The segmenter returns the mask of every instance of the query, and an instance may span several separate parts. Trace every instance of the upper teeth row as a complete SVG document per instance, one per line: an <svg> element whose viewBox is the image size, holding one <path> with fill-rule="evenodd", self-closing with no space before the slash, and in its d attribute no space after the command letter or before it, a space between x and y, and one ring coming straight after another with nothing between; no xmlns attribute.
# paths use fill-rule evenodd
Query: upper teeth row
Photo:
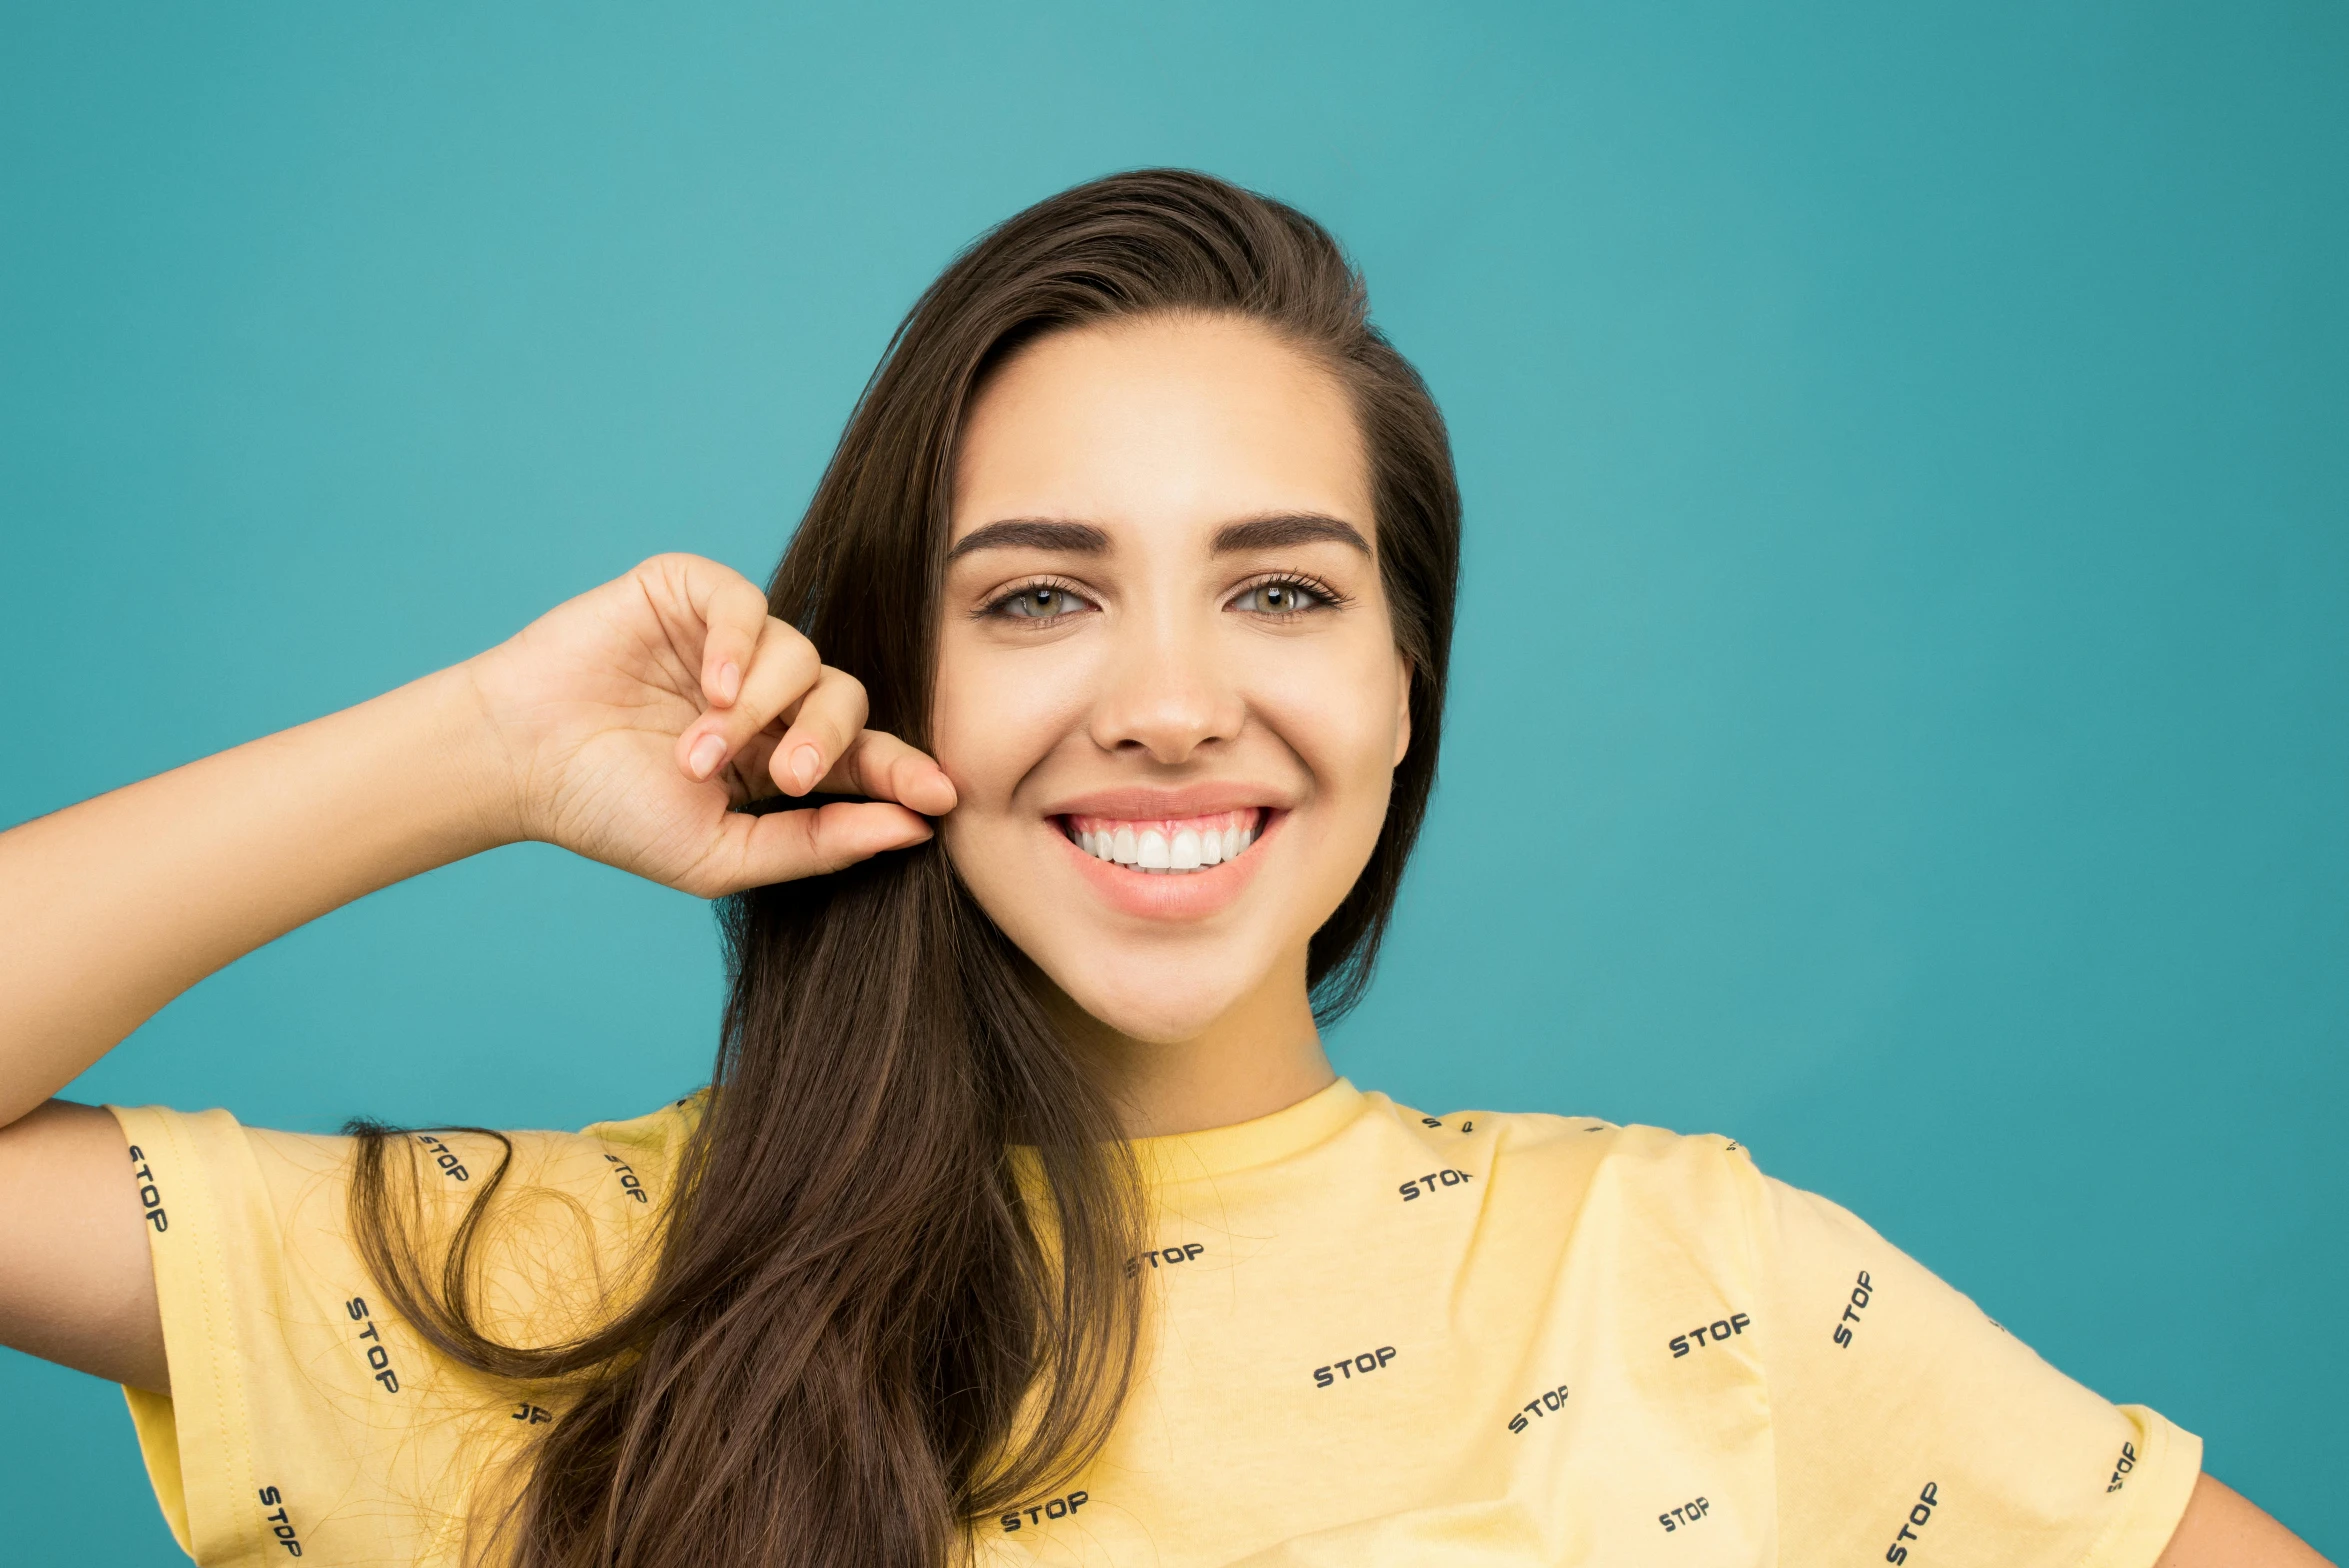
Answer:
<svg viewBox="0 0 2349 1568"><path fill-rule="evenodd" d="M1112 831L1080 831L1075 838L1081 848L1098 858L1154 872L1199 870L1234 858L1252 842L1257 833L1253 827L1229 826L1221 830L1177 829L1171 836L1155 828L1136 829L1121 826Z"/></svg>

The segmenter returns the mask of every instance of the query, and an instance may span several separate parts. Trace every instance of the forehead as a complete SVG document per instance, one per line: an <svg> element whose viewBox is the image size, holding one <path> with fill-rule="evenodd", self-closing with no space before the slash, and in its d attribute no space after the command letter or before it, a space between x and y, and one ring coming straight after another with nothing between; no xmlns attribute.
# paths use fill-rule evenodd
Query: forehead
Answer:
<svg viewBox="0 0 2349 1568"><path fill-rule="evenodd" d="M1006 517L1082 518L1112 532L1213 527L1231 519L1273 512L1323 513L1356 523L1367 537L1372 527L1368 467L1350 397L1334 373L1255 323L1228 317L1158 317L1059 332L1028 345L993 374L970 411L956 462L953 537Z"/></svg>

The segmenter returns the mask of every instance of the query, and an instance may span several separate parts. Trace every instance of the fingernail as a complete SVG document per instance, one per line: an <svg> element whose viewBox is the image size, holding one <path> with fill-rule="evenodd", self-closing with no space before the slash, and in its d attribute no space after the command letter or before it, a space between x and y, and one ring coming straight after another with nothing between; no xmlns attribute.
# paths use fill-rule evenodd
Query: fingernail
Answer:
<svg viewBox="0 0 2349 1568"><path fill-rule="evenodd" d="M724 737L714 731L706 734L694 744L689 753L689 769L697 779L707 778L718 765L725 753Z"/></svg>
<svg viewBox="0 0 2349 1568"><path fill-rule="evenodd" d="M802 746L793 753L791 769L794 780L803 792L811 788L819 777L820 755L814 747Z"/></svg>
<svg viewBox="0 0 2349 1568"><path fill-rule="evenodd" d="M715 679L713 696L720 704L730 704L738 697L741 681L740 670L736 664L729 662L720 667Z"/></svg>

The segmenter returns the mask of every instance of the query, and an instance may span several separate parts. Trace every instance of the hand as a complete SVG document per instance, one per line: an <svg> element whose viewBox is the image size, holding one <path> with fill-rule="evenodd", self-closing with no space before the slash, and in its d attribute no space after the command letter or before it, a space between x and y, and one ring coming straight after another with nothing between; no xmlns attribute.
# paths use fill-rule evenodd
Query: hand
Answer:
<svg viewBox="0 0 2349 1568"><path fill-rule="evenodd" d="M624 576L562 604L466 666L510 772L515 830L704 898L830 871L931 837L927 820L955 806L954 788L933 760L896 737L862 728L868 709L862 684L823 664L797 629L768 614L765 593L739 573L703 557L673 553L648 560ZM779 792L798 798L818 789L872 798L756 816L730 809Z"/></svg>

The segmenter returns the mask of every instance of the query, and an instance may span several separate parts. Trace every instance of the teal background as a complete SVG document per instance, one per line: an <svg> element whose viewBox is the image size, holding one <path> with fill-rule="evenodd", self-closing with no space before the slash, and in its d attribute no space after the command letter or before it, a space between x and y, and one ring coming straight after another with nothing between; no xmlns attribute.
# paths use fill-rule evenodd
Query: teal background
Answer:
<svg viewBox="0 0 2349 1568"><path fill-rule="evenodd" d="M2335 4L1411 6L1349 4L781 6L10 6L0 28L0 666L10 677L0 819L12 822L352 701L472 652L651 551L690 548L764 574L900 311L960 244L1035 197L1123 165L1195 164L1279 194L1329 222L1366 265L1381 321L1428 375L1453 423L1470 518L1456 695L1438 805L1376 991L1332 1043L1343 1071L1423 1106L1570 1109L1736 1134L1775 1172L1851 1205L2072 1374L2205 1434L2209 1466L2336 1556L2349 1552L2342 1332L2349 928L2349 14ZM318 1130L351 1115L566 1126L649 1107L704 1074L721 978L706 906L537 846L442 870L326 919L206 982L87 1075L79 1096L231 1108L248 1121ZM173 1562L113 1389L0 1351L0 1561Z"/></svg>

